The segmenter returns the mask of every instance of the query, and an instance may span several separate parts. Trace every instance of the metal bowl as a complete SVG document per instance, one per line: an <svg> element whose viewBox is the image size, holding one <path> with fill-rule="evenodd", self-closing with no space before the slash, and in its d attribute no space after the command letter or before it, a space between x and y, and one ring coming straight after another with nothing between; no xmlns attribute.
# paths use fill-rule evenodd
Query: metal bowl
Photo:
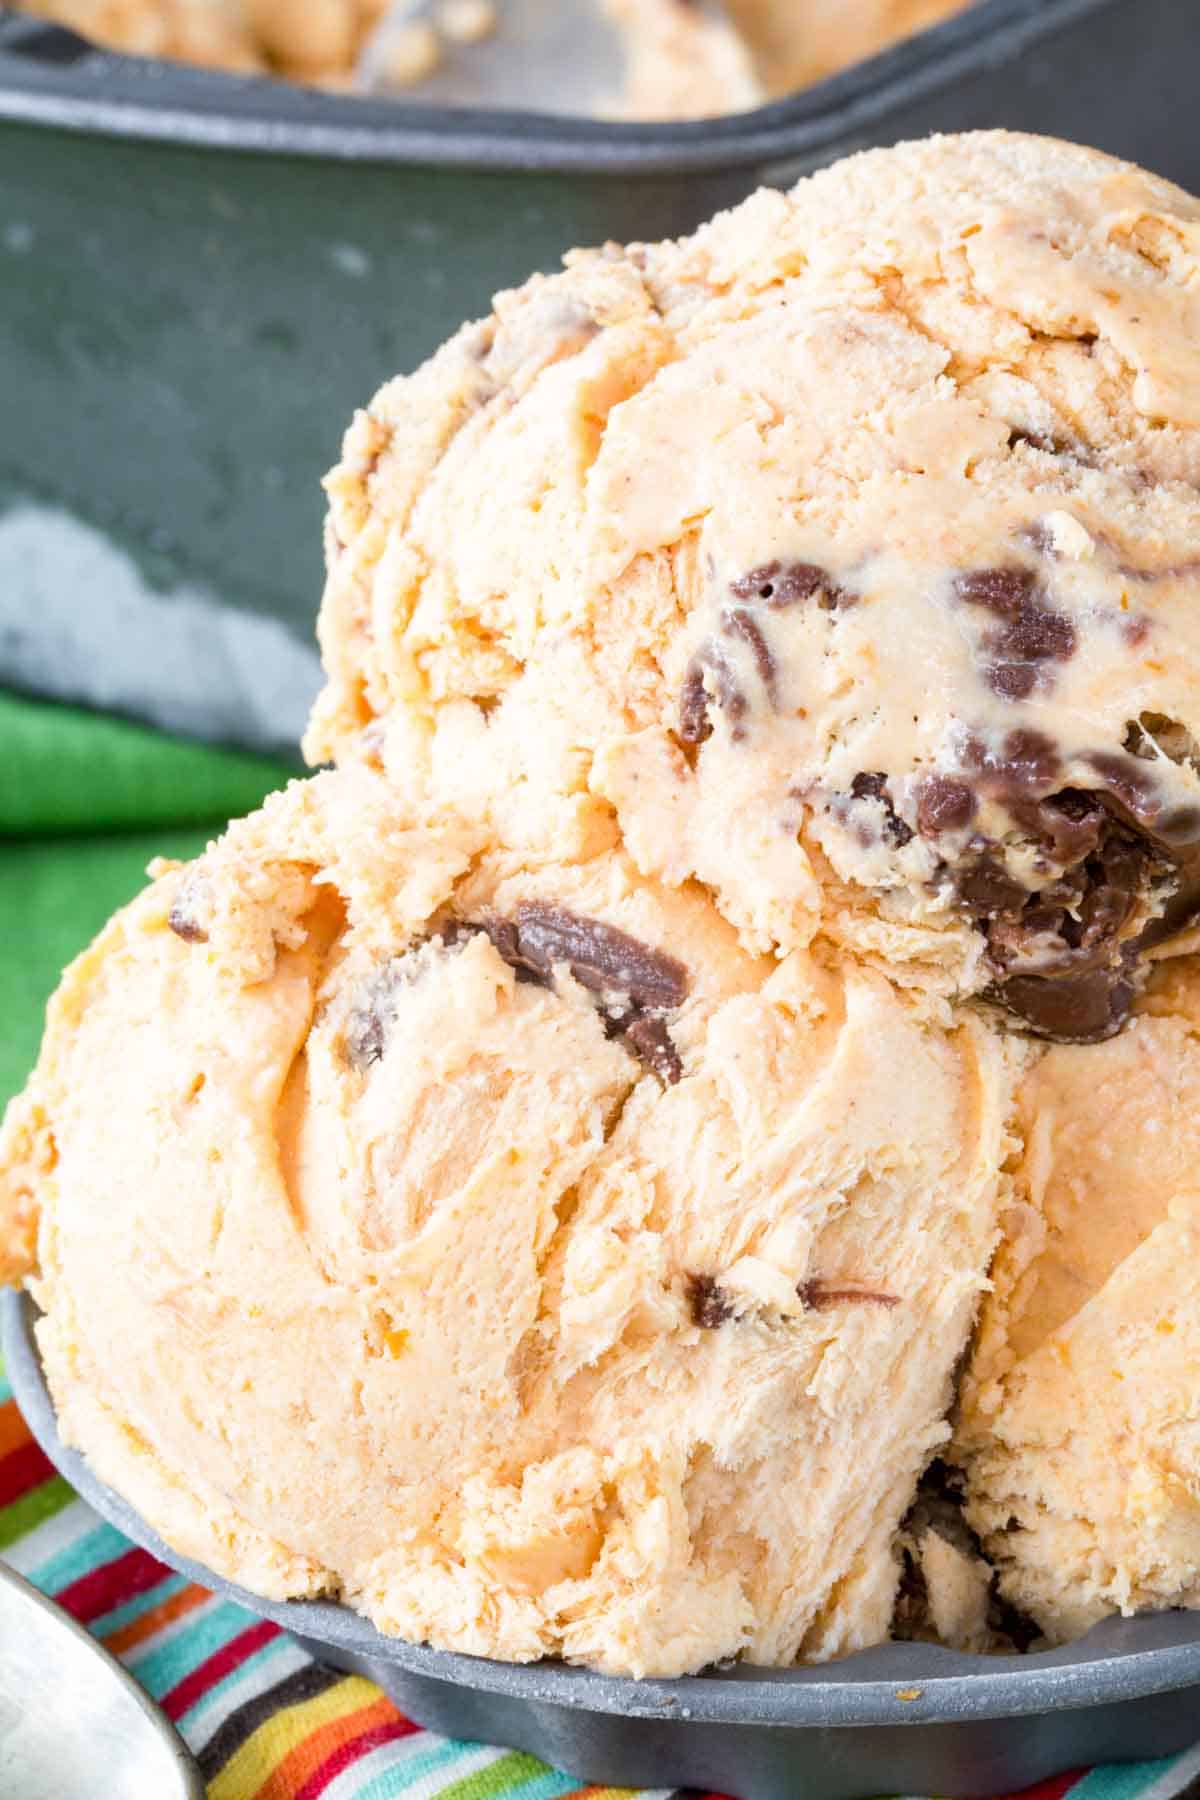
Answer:
<svg viewBox="0 0 1200 1800"><path fill-rule="evenodd" d="M605 1785L718 1789L748 1800L841 1800L898 1792L977 1797L1014 1790L1085 1763L1156 1758L1185 1749L1197 1737L1200 1676L1200 1615L1177 1612L1106 1622L1066 1649L1009 1658L980 1658L917 1644L890 1644L820 1667L772 1670L735 1665L672 1681L612 1678L556 1663L513 1665L444 1652L386 1637L338 1603L266 1602L177 1554L59 1438L32 1328L36 1314L29 1301L10 1290L0 1297L5 1362L19 1404L40 1445L75 1489L109 1522L167 1564L292 1632L314 1656L374 1679L408 1716L439 1733L521 1747L584 1782Z"/></svg>
<svg viewBox="0 0 1200 1800"><path fill-rule="evenodd" d="M294 743L318 677L310 635L320 583L321 474L334 460L343 425L388 374L413 367L463 319L486 311L493 293L555 263L572 244L679 234L763 182L781 186L851 150L935 131L999 125L1084 139L1200 188L1200 135L1194 130L1195 18L1180 0L980 0L959 16L785 101L727 120L675 125L617 124L368 101L94 51L73 35L0 9L0 357L11 429L0 466L0 682L123 710L177 730L275 747Z"/></svg>
<svg viewBox="0 0 1200 1800"><path fill-rule="evenodd" d="M26 1800L95 1800L97 1769L103 1769L107 1800L204 1800L205 1789L198 1767L171 1723L115 1658L73 1618L17 1573L0 1564L0 1793Z"/></svg>

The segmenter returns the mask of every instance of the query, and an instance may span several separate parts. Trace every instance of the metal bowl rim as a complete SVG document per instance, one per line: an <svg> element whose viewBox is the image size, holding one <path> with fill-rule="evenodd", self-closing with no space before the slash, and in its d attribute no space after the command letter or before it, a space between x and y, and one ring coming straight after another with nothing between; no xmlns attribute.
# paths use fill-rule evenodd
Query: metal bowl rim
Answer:
<svg viewBox="0 0 1200 1800"><path fill-rule="evenodd" d="M1122 0L977 0L967 10L796 94L741 115L678 123L618 123L484 109L457 110L331 94L264 77L238 76L88 48L75 62L45 65L17 47L47 29L45 20L0 16L0 120L32 122L55 128L233 151L507 172L524 170L634 175L693 173L820 157L822 146L872 124L900 106L985 68L1015 60L1039 40Z"/></svg>

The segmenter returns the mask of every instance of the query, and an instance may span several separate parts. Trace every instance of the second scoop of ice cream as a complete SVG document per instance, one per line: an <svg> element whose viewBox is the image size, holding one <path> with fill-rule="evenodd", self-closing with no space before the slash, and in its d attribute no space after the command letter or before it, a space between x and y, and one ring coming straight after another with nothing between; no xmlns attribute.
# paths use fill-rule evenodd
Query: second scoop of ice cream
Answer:
<svg viewBox="0 0 1200 1800"><path fill-rule="evenodd" d="M1193 551L1200 534L1200 207L1187 195L1123 163L1047 141L987 133L865 154L780 194L762 193L686 241L576 256L565 274L499 298L493 318L466 330L414 377L387 386L353 427L331 482L330 571L322 628L331 681L309 739L313 754L348 757L375 714L387 728L374 747L399 785L427 782L525 845L622 840L642 873L673 886L700 879L750 951L789 950L822 935L943 996L988 993L1045 1036L1085 1040L1109 1035L1127 1015L1144 951L1190 915L1200 895L1200 575Z"/></svg>

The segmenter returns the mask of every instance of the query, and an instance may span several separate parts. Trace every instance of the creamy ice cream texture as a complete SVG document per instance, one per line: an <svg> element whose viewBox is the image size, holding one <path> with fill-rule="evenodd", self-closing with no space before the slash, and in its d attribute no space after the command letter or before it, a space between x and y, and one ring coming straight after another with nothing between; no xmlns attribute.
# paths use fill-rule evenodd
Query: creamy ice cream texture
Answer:
<svg viewBox="0 0 1200 1800"><path fill-rule="evenodd" d="M181 1548L273 1595L342 1589L384 1629L467 1651L522 1659L559 1651L606 1669L676 1673L743 1650L765 1663L850 1650L886 1634L896 1576L891 1538L924 1461L945 1440L952 1367L971 1320L992 1238L1008 1079L1005 1048L973 1019L942 1033L874 972L749 956L707 901L644 882L621 854L524 869L465 828L404 826L382 777L352 770L296 785L187 874L167 873L74 968L59 995L40 1084L8 1126L36 1180L44 1221L35 1293L48 1310L39 1335L65 1433Z"/></svg>
<svg viewBox="0 0 1200 1800"><path fill-rule="evenodd" d="M1107 1612L1198 1598L1192 1122L1200 1089L1193 869L1200 828L1195 570L1200 464L1195 201L1125 164L1052 142L989 133L872 153L744 205L683 242L574 255L564 275L535 279L357 416L331 478L322 640L329 676L307 749L336 768L291 786L185 869L166 868L65 975L39 1065L0 1142L7 1265L45 1308L38 1334L65 1435L176 1545L264 1593L339 1593L388 1632L514 1660L556 1653L614 1672L677 1674L738 1653L764 1665L837 1656L896 1631L981 1649L1070 1636Z"/></svg>
<svg viewBox="0 0 1200 1800"><path fill-rule="evenodd" d="M1200 1605L1200 1274L1200 966L1194 955L1160 965L1125 1032L1105 1045L1055 1047L1028 1075L1019 1096L1018 1119L1024 1146L960 1413L957 1453L968 1470L967 1515L980 1534L1007 1598L1057 1639L1077 1635L1109 1612Z"/></svg>
<svg viewBox="0 0 1200 1800"><path fill-rule="evenodd" d="M622 840L643 872L671 885L701 881L750 947L766 953L828 938L927 993L986 993L1050 1037L1103 1037L1127 1015L1139 959L1192 908L1200 834L1200 789L1192 728L1200 714L1200 617L1194 604L1200 509L1200 306L1193 283L1200 208L1178 189L1092 153L1013 135L935 141L849 160L783 194L764 192L683 242L574 255L567 272L499 298L493 319L465 330L415 377L387 386L355 423L330 484L330 575L321 630L331 680L308 739L312 755L350 756L365 724L381 717L384 761L397 785L488 811L496 830L538 855L572 831L580 845Z"/></svg>

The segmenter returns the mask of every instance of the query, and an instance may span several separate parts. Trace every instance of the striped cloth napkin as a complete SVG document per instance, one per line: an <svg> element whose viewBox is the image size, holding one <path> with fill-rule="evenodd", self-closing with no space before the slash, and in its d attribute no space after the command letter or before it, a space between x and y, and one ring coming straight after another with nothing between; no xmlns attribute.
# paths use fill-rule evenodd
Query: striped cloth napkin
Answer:
<svg viewBox="0 0 1200 1800"><path fill-rule="evenodd" d="M177 1725L199 1761L213 1800L553 1800L567 1794L606 1800L618 1790L586 1788L523 1753L441 1739L405 1719L375 1685L318 1664L278 1627L186 1581L97 1517L56 1473L32 1439L0 1370L0 1555L92 1630L126 1665ZM64 962L85 945L112 909L136 892L153 853L190 856L234 813L248 810L291 771L253 758L162 738L124 723L0 694L0 1104L20 1085L36 1052L42 1008ZM1026 1791L1031 1800L1177 1800L1200 1779L1200 1747L1175 1759L1075 1772ZM666 1790L637 1800L669 1800Z"/></svg>

